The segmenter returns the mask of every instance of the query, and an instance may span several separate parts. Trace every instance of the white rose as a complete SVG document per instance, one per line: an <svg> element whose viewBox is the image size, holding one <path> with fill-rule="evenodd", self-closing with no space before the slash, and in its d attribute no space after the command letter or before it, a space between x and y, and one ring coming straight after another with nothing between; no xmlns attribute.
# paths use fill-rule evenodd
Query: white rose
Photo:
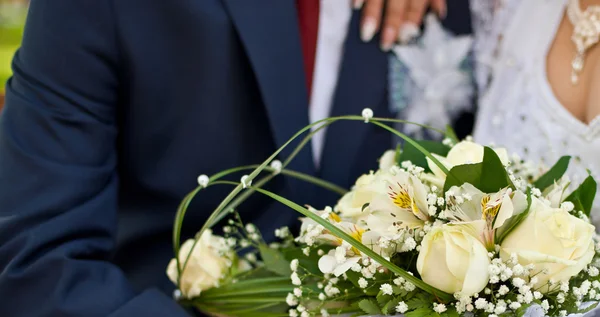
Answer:
<svg viewBox="0 0 600 317"><path fill-rule="evenodd" d="M480 163L483 161L484 149L483 145L468 141L462 141L451 148L446 157L441 156L433 153L432 155L437 159L449 170L453 167L459 165ZM446 178L446 174L431 160L427 158L428 165L433 174L426 176L426 179L438 187L443 187ZM498 148L494 150L504 165L507 165L509 161L506 150L502 148Z"/></svg>
<svg viewBox="0 0 600 317"><path fill-rule="evenodd" d="M339 212L342 218L358 218L368 215L363 209L366 203L370 203L375 196L382 193L385 193L386 189L385 185L382 181L380 171L376 174L372 173L363 175L358 178L352 190L343 196L335 207L335 210Z"/></svg>
<svg viewBox="0 0 600 317"><path fill-rule="evenodd" d="M383 154L379 160L379 169L383 171L387 171L392 167L396 165L396 150L388 150Z"/></svg>
<svg viewBox="0 0 600 317"><path fill-rule="evenodd" d="M467 225L451 225L447 224L433 229L424 237L417 261L417 269L423 281L438 289L451 294L459 292L466 294L473 294L478 293L485 288L489 280L488 269L490 262L486 248L472 233L473 228Z"/></svg>
<svg viewBox="0 0 600 317"><path fill-rule="evenodd" d="M571 215L562 209L551 208L534 197L529 214L505 239L501 245L501 258L508 259L513 252L518 256L519 265L535 264L535 269L531 272L536 275L538 281L534 288L542 292L548 292L549 288L547 282L551 279L557 282L566 281L578 274L591 262L595 253L593 238L595 228L589 223Z"/></svg>
<svg viewBox="0 0 600 317"><path fill-rule="evenodd" d="M180 289L183 295L188 298L193 298L199 296L202 291L218 286L220 280L225 276L231 264L230 259L219 254L219 249L223 248L224 244L221 237L213 236L211 230L206 230L192 251L194 240L190 239L184 242L181 246L179 254L180 265L182 266L191 250L192 252L186 267L182 274L180 285ZM176 259L172 259L169 264L167 270L167 274L169 278L173 283L177 284L178 274Z"/></svg>

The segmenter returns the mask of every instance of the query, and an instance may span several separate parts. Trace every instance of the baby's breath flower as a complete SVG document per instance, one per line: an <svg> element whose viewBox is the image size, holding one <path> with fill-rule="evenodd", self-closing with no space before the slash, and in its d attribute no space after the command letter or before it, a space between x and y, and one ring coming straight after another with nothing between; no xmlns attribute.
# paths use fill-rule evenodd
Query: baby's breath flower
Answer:
<svg viewBox="0 0 600 317"><path fill-rule="evenodd" d="M305 247L304 249L303 247L303 251L302 249L304 255L309 256L310 254L310 247Z"/></svg>
<svg viewBox="0 0 600 317"><path fill-rule="evenodd" d="M498 294L502 296L503 296L507 294L508 294L509 290L509 288L505 285L501 285L499 289L498 290Z"/></svg>
<svg viewBox="0 0 600 317"><path fill-rule="evenodd" d="M292 293L288 293L287 297L286 298L286 302L288 305L289 306L294 306L298 305L298 301L296 297Z"/></svg>
<svg viewBox="0 0 600 317"><path fill-rule="evenodd" d="M400 277L399 277L395 279L394 278L393 283L398 286L402 285L405 281L404 278Z"/></svg>
<svg viewBox="0 0 600 317"><path fill-rule="evenodd" d="M560 317L564 317L567 316L568 312L565 310L561 310L560 312L559 310L559 315Z"/></svg>
<svg viewBox="0 0 600 317"><path fill-rule="evenodd" d="M498 300L496 304L496 306L494 312L495 314L499 315L505 312L507 307L507 305L505 301L503 300Z"/></svg>
<svg viewBox="0 0 600 317"><path fill-rule="evenodd" d="M360 279L359 277L358 283L360 288L366 288L368 285L368 283L366 279L362 277Z"/></svg>
<svg viewBox="0 0 600 317"><path fill-rule="evenodd" d="M280 228L275 230L275 236L281 239L283 239L289 236L290 235L290 231L288 227L282 227Z"/></svg>
<svg viewBox="0 0 600 317"><path fill-rule="evenodd" d="M503 269L501 273L500 278L503 281L505 281L509 279L513 276L513 271L509 268L508 267Z"/></svg>
<svg viewBox="0 0 600 317"><path fill-rule="evenodd" d="M292 284L298 286L302 284L302 283L296 271L291 274L291 278Z"/></svg>
<svg viewBox="0 0 600 317"><path fill-rule="evenodd" d="M480 298L475 301L475 307L478 309L482 310L486 308L487 307L487 303L486 299L482 298Z"/></svg>
<svg viewBox="0 0 600 317"><path fill-rule="evenodd" d="M588 273L591 277L595 277L599 275L600 273L598 268L594 266L590 266L588 270Z"/></svg>
<svg viewBox="0 0 600 317"><path fill-rule="evenodd" d="M487 288L486 289L485 287L484 292L486 295L490 295L492 293L491 289Z"/></svg>
<svg viewBox="0 0 600 317"><path fill-rule="evenodd" d="M298 305L298 307L296 308L299 312L303 312L307 310L306 309L303 305Z"/></svg>
<svg viewBox="0 0 600 317"><path fill-rule="evenodd" d="M556 297L556 301L561 304L565 302L565 293L561 292L559 293L558 293Z"/></svg>
<svg viewBox="0 0 600 317"><path fill-rule="evenodd" d="M409 282L406 282L404 285L404 289L409 292L415 291L416 287L413 283Z"/></svg>
<svg viewBox="0 0 600 317"><path fill-rule="evenodd" d="M509 308L513 309L511 310L516 310L520 308L521 306L522 305L518 302L513 302L509 304Z"/></svg>
<svg viewBox="0 0 600 317"><path fill-rule="evenodd" d="M248 253L246 256L246 258L249 262L253 263L257 261L257 259L256 254L252 253Z"/></svg>
<svg viewBox="0 0 600 317"><path fill-rule="evenodd" d="M547 313L550 308L550 306L548 300L543 300L540 306L544 309L545 313L546 311Z"/></svg>
<svg viewBox="0 0 600 317"><path fill-rule="evenodd" d="M524 269L520 264L516 264L512 269L513 273L514 276L518 276L523 275L525 270Z"/></svg>
<svg viewBox="0 0 600 317"><path fill-rule="evenodd" d="M324 251L321 249L319 249L317 253L319 256L323 256L324 255Z"/></svg>
<svg viewBox="0 0 600 317"><path fill-rule="evenodd" d="M386 283L382 285L381 285L380 289L384 295L393 295L393 289L391 285Z"/></svg>
<svg viewBox="0 0 600 317"><path fill-rule="evenodd" d="M569 282L567 281L561 281L560 286L560 290L565 293L569 292Z"/></svg>
<svg viewBox="0 0 600 317"><path fill-rule="evenodd" d="M310 313L307 311L303 311L300 316L301 317L311 317Z"/></svg>
<svg viewBox="0 0 600 317"><path fill-rule="evenodd" d="M407 304L403 301L400 301L396 307L396 311L401 314L405 313L409 308Z"/></svg>
<svg viewBox="0 0 600 317"><path fill-rule="evenodd" d="M293 292L295 296L300 298L302 295L302 290L299 288L295 288L293 291Z"/></svg>
<svg viewBox="0 0 600 317"><path fill-rule="evenodd" d="M297 317L299 316L298 311L294 309L290 309L288 312L290 317Z"/></svg>
<svg viewBox="0 0 600 317"><path fill-rule="evenodd" d="M447 309L445 305L444 304L440 304L434 303L433 306L433 310L439 314L440 314L446 311Z"/></svg>
<svg viewBox="0 0 600 317"><path fill-rule="evenodd" d="M324 289L325 293L328 297L332 297L340 293L340 291L336 286L335 288L332 284L328 284Z"/></svg>
<svg viewBox="0 0 600 317"><path fill-rule="evenodd" d="M355 263L351 268L352 271L356 272L360 272L362 268L359 263Z"/></svg>
<svg viewBox="0 0 600 317"><path fill-rule="evenodd" d="M438 197L437 200L437 205L439 206L443 206L445 202L445 199L442 197Z"/></svg>
<svg viewBox="0 0 600 317"><path fill-rule="evenodd" d="M524 294L524 302L527 304L531 303L533 300L533 295L531 291L529 291Z"/></svg>
<svg viewBox="0 0 600 317"><path fill-rule="evenodd" d="M513 278L512 283L515 287L521 287L525 285L525 280L524 280L521 278Z"/></svg>

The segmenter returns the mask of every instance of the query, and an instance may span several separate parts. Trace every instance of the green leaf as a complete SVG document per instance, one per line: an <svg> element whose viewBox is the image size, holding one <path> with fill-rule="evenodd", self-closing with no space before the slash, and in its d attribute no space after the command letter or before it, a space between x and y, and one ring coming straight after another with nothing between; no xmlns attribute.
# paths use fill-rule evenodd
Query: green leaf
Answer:
<svg viewBox="0 0 600 317"><path fill-rule="evenodd" d="M410 310L416 309L424 307L429 307L430 304L434 302L434 298L433 297L423 293L417 293L414 297L407 301L406 303Z"/></svg>
<svg viewBox="0 0 600 317"><path fill-rule="evenodd" d="M376 299L377 301L380 306L383 306L393 298L391 295L386 295L381 292L381 291L377 294Z"/></svg>
<svg viewBox="0 0 600 317"><path fill-rule="evenodd" d="M558 161L551 169L534 182L534 186L542 191L543 191L548 187L554 184L554 182L559 180L564 174L567 171L571 157L569 156L562 156Z"/></svg>
<svg viewBox="0 0 600 317"><path fill-rule="evenodd" d="M454 142L452 143L457 143L460 141L451 125L447 125L446 128L445 132L445 137L450 139Z"/></svg>
<svg viewBox="0 0 600 317"><path fill-rule="evenodd" d="M457 309L453 306L449 305L446 306L448 307L447 311L440 315L443 317L458 317L460 316L456 310Z"/></svg>
<svg viewBox="0 0 600 317"><path fill-rule="evenodd" d="M274 249L269 248L267 245L261 244L259 247L259 251L267 269L273 272L282 276L290 276L292 272L290 266L290 262L287 261L282 253Z"/></svg>
<svg viewBox="0 0 600 317"><path fill-rule="evenodd" d="M398 305L402 300L402 298L400 297L396 297L394 298L393 298L389 301L383 306L382 311L384 315L394 314L396 312L396 308Z"/></svg>
<svg viewBox="0 0 600 317"><path fill-rule="evenodd" d="M565 201L571 201L575 206L575 210L581 210L589 218L596 192L597 185L595 181L590 174L578 188L565 199Z"/></svg>
<svg viewBox="0 0 600 317"><path fill-rule="evenodd" d="M485 193L494 193L505 187L514 187L503 164L495 151L488 147L484 147L484 154L482 163L460 165L453 167L449 172L456 177L452 178L448 177L444 185L444 193L453 186L459 187L465 183L469 183Z"/></svg>
<svg viewBox="0 0 600 317"><path fill-rule="evenodd" d="M431 315L433 313L435 313L432 308L426 307L421 307L409 312L405 313L405 317L423 317Z"/></svg>
<svg viewBox="0 0 600 317"><path fill-rule="evenodd" d="M374 299L363 299L358 303L358 307L363 310L366 314L373 315L379 315L383 312L381 310Z"/></svg>
<svg viewBox="0 0 600 317"><path fill-rule="evenodd" d="M405 142L403 149L397 161L399 165L404 161L410 161L415 165L423 168L427 171L430 171L426 158L426 155L422 153L419 149L407 142ZM442 156L446 156L450 149L449 147L439 142L429 141L416 141L417 143L431 153L434 153Z"/></svg>
<svg viewBox="0 0 600 317"><path fill-rule="evenodd" d="M527 208L521 213L511 217L505 223L501 228L497 229L496 234L496 244L501 244L508 234L516 228L529 214L532 202L532 198L531 189L528 189L527 194L526 192L527 198Z"/></svg>

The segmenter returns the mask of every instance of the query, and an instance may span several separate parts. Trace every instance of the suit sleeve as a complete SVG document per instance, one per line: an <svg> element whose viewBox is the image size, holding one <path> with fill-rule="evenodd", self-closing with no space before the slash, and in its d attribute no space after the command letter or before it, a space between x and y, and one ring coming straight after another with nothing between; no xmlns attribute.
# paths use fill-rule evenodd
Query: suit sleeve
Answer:
<svg viewBox="0 0 600 317"><path fill-rule="evenodd" d="M95 316L127 317L136 316L189 316L173 300L156 290L148 290L141 293L134 292L123 272L109 261L114 248L117 224L117 197L116 150L118 99L120 95L118 29L114 23L111 0L32 0L22 46L13 61L14 76L7 84L6 104L0 119L0 316L23 317L62 316L66 317Z"/></svg>

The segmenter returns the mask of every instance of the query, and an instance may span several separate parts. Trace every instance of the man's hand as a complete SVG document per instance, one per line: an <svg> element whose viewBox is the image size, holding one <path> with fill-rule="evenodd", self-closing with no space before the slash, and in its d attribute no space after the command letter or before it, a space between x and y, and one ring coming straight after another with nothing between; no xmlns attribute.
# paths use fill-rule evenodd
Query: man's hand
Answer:
<svg viewBox="0 0 600 317"><path fill-rule="evenodd" d="M382 50L386 51L390 50L395 42L406 42L418 35L423 16L429 6L442 18L446 16L446 0L353 0L354 7L358 9L364 6L363 11L363 17L361 25L361 39L366 42L370 41L377 32L381 29L381 46ZM384 6L387 11L383 14Z"/></svg>

